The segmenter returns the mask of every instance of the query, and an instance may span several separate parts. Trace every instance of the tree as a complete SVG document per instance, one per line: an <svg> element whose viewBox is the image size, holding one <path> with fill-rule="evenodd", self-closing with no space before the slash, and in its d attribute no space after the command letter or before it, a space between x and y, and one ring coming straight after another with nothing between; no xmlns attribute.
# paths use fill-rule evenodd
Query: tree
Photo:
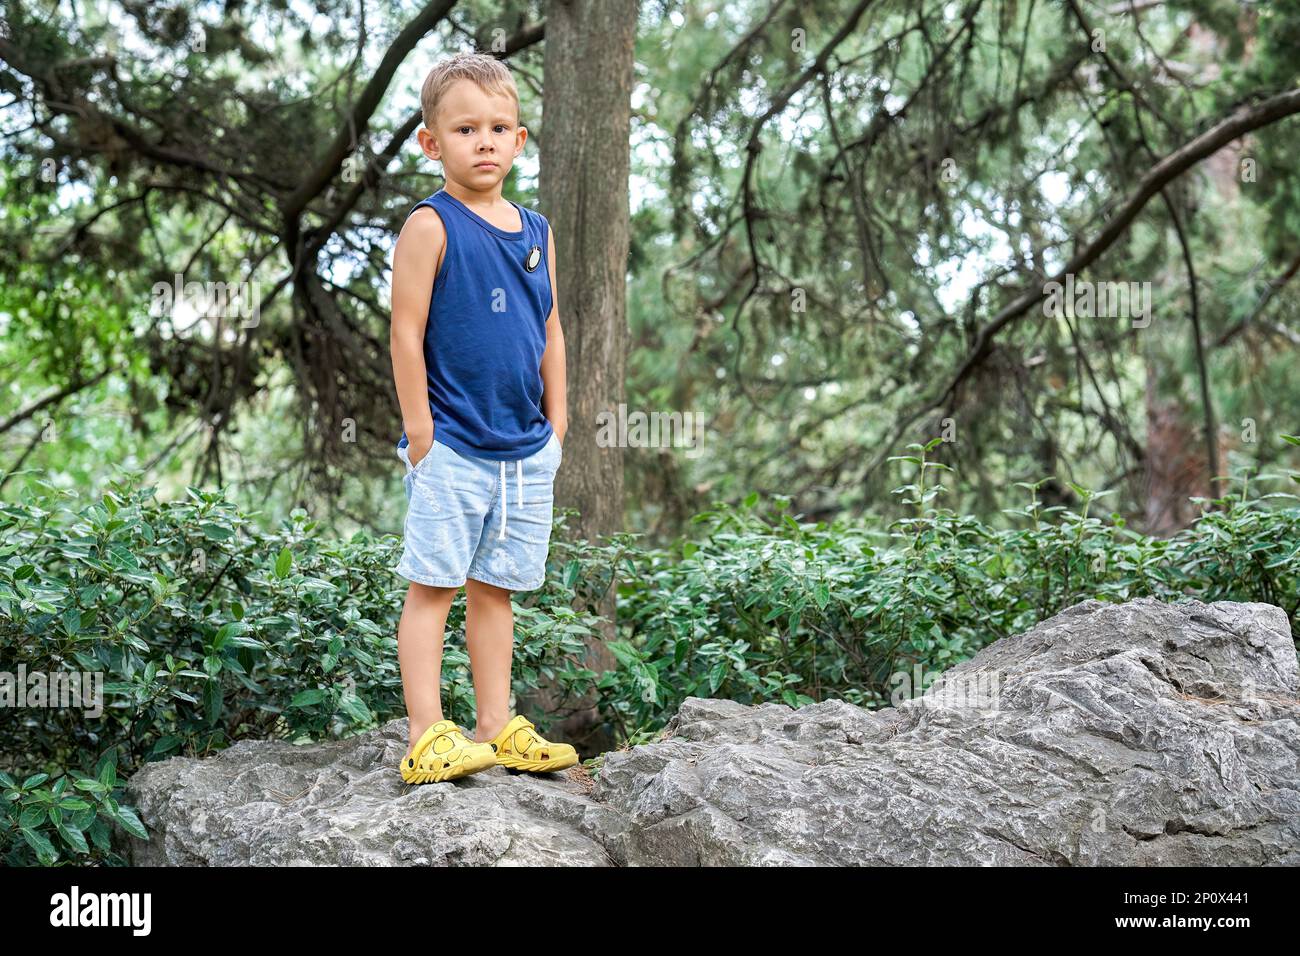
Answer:
<svg viewBox="0 0 1300 956"><path fill-rule="evenodd" d="M630 104L637 19L637 0L552 0L548 9L545 60L545 104L541 159L541 190L544 208L556 235L560 313L565 332L570 430L565 441L565 464L556 481L557 504L575 504L580 512L578 535L589 539L623 529L623 449L598 445L597 432L603 415L614 414L623 401L628 341L626 306L629 242L629 183ZM561 732L589 749L604 749L609 740L594 735L600 726L594 698L578 702ZM614 658L603 645L595 641L588 649L588 666L599 673L614 667ZM603 601L606 637L612 638L616 595L612 588ZM538 701L549 713L557 709L554 687Z"/></svg>

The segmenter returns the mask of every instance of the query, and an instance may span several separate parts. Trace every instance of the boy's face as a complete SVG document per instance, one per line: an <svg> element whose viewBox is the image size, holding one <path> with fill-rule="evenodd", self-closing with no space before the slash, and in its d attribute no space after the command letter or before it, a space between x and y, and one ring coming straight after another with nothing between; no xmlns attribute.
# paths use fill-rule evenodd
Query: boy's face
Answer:
<svg viewBox="0 0 1300 956"><path fill-rule="evenodd" d="M442 162L445 177L470 190L492 192L504 179L527 139L527 128L517 125L517 109L514 99L508 95L489 94L469 79L459 79L449 88L439 107L434 131L421 126L417 134L425 156Z"/></svg>

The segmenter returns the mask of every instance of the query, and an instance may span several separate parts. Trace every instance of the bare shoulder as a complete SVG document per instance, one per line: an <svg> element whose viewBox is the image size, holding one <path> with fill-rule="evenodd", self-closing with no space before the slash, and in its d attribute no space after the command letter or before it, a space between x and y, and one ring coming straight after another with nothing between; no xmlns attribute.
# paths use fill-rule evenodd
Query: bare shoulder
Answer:
<svg viewBox="0 0 1300 956"><path fill-rule="evenodd" d="M421 206L412 212L406 220L398 237L399 244L406 236L411 236L415 243L422 244L432 241L441 242L445 235L445 228L438 212L430 206Z"/></svg>
<svg viewBox="0 0 1300 956"><path fill-rule="evenodd" d="M438 211L428 206L421 206L412 212L402 227L394 251L394 268L423 282L430 281L440 271L446 249L446 230Z"/></svg>

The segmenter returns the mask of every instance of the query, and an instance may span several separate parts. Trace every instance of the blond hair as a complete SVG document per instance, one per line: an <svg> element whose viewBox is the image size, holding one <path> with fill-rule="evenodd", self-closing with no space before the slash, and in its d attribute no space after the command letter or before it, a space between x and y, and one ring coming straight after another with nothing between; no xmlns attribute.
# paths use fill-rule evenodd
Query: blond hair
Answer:
<svg viewBox="0 0 1300 956"><path fill-rule="evenodd" d="M439 106L443 97L452 84L460 79L472 79L484 92L511 96L515 101L517 112L519 107L518 89L509 70L498 58L486 54L461 52L440 62L431 69L424 81L421 93L421 105L423 121L426 128L434 130Z"/></svg>

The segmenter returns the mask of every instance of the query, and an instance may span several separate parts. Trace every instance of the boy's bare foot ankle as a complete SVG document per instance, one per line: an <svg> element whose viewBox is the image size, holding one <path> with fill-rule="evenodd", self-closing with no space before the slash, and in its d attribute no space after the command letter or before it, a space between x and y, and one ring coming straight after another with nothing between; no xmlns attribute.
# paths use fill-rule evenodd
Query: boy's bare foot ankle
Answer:
<svg viewBox="0 0 1300 956"><path fill-rule="evenodd" d="M498 720L482 721L476 726L475 733L475 742L488 742L494 739L507 724L509 718L502 718Z"/></svg>

